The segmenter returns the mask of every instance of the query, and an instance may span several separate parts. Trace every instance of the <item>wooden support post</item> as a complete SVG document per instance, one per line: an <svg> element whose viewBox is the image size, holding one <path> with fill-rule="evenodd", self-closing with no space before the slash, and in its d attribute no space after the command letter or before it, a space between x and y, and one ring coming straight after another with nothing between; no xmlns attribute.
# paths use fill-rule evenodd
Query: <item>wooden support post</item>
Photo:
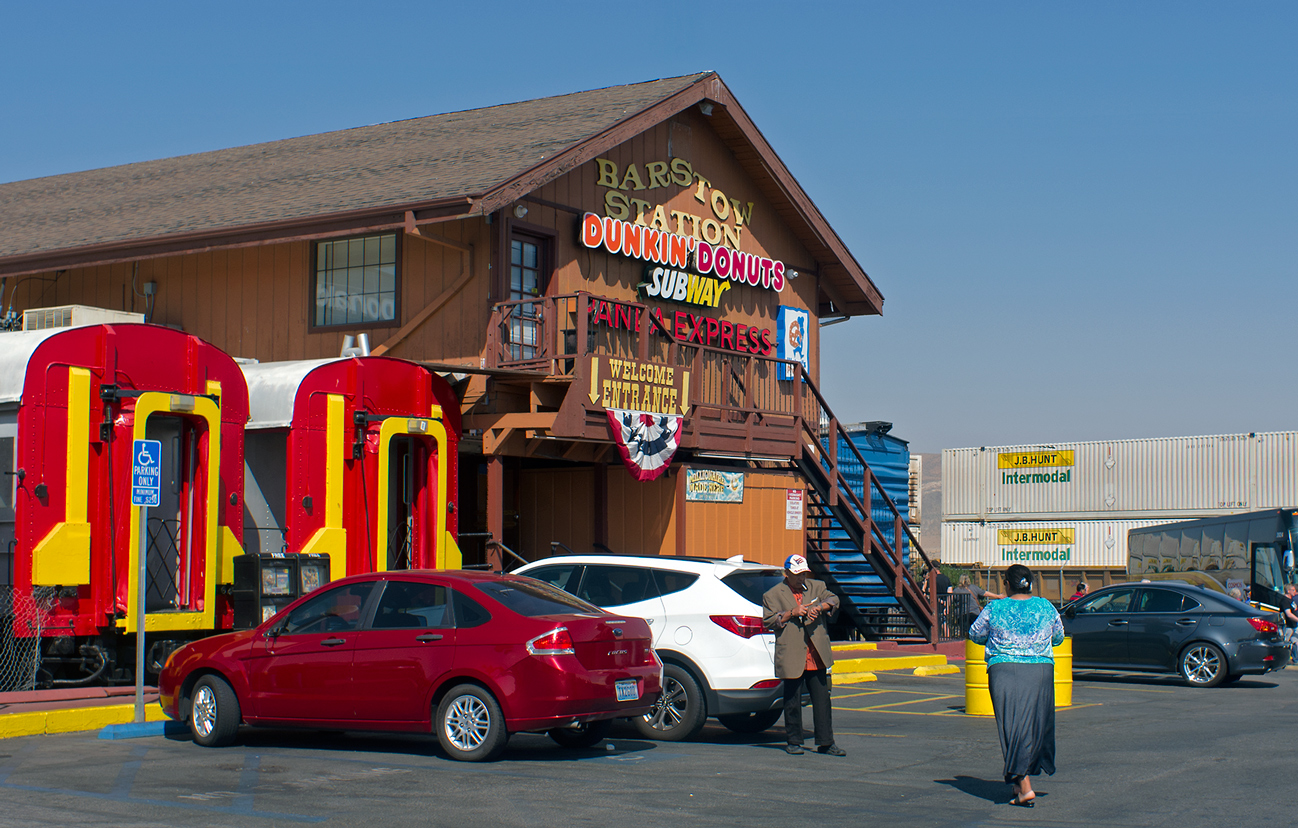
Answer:
<svg viewBox="0 0 1298 828"><path fill-rule="evenodd" d="M577 312L576 327L577 333L576 354L583 357L588 353L589 341L589 294L580 291L577 295Z"/></svg>
<svg viewBox="0 0 1298 828"><path fill-rule="evenodd" d="M503 457L490 455L487 459L487 528L491 536L490 540L498 543L503 541ZM500 549L489 542L487 550L487 561L490 571L503 571L503 554Z"/></svg>
<svg viewBox="0 0 1298 828"><path fill-rule="evenodd" d="M676 541L675 550L675 555L682 556L687 554L686 515L687 508L686 469L685 465L677 465L676 470L676 481L675 504L676 517L675 534Z"/></svg>
<svg viewBox="0 0 1298 828"><path fill-rule="evenodd" d="M609 539L608 530L608 465L604 463L595 463L593 469L593 532L595 545L607 548Z"/></svg>

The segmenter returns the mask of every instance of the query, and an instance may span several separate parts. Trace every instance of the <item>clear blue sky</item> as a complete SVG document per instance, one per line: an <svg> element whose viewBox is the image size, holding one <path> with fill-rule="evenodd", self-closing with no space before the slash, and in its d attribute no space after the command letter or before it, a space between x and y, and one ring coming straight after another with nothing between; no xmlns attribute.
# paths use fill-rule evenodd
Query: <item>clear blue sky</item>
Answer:
<svg viewBox="0 0 1298 828"><path fill-rule="evenodd" d="M954 446L1298 429L1298 159L1298 4L1290 3L567 3L7 3L0 6L0 181L30 178L706 70L717 70L886 296L885 314L825 329L823 386L841 420L885 419L920 452Z"/></svg>

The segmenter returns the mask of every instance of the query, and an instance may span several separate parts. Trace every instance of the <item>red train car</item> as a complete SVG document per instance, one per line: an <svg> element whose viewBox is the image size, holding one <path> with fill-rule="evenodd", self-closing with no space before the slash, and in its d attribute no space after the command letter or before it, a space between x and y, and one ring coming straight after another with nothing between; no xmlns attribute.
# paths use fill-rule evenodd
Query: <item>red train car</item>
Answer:
<svg viewBox="0 0 1298 828"><path fill-rule="evenodd" d="M75 684L128 679L133 673L138 557L145 550L145 623L151 661L161 661L174 645L231 627L232 615L227 586L232 580L233 558L241 552L244 428L249 413L245 379L233 359L218 348L185 333L156 325L122 324L0 334L0 437L12 439L12 549L8 575L13 602L35 595L43 599L39 618L20 618L12 606L14 638L42 635L42 684ZM159 440L162 453L158 506L132 506L133 442L142 439Z"/></svg>
<svg viewBox="0 0 1298 828"><path fill-rule="evenodd" d="M461 557L457 542L458 443L461 427L459 401L447 381L416 363L387 357L360 356L321 360L242 364L252 402L245 483L247 510L244 539L249 552L329 553L333 580L351 574L409 568L461 568Z"/></svg>

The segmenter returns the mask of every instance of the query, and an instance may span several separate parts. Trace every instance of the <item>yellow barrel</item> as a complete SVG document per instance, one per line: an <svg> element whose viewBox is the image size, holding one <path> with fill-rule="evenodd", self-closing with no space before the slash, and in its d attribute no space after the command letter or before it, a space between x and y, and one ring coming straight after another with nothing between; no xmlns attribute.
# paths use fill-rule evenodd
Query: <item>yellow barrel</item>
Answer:
<svg viewBox="0 0 1298 828"><path fill-rule="evenodd" d="M966 698L965 711L967 715L990 716L994 714L989 688L984 646L977 644L970 640L966 640L965 649L965 694Z"/></svg>
<svg viewBox="0 0 1298 828"><path fill-rule="evenodd" d="M965 650L965 692L966 700L965 711L967 715L989 716L994 714L989 688L984 647L966 639ZM1053 648L1054 666L1055 708L1068 707L1072 705L1072 640L1066 637L1060 645Z"/></svg>
<svg viewBox="0 0 1298 828"><path fill-rule="evenodd" d="M1072 642L1071 637L1065 637L1062 643L1058 646L1053 648L1054 666L1055 708L1071 706L1072 702L1073 679L1072 674L1073 665Z"/></svg>

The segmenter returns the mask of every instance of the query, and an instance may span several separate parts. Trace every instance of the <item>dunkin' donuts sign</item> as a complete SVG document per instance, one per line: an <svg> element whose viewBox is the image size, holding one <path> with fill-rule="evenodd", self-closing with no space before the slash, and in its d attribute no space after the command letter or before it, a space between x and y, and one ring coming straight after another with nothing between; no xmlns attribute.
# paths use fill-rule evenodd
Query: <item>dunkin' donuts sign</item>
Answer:
<svg viewBox="0 0 1298 828"><path fill-rule="evenodd" d="M720 279L779 292L786 284L784 263L693 238L618 219L587 213L582 217L580 237L582 244L589 249L599 249L677 270L689 270L701 276L713 275Z"/></svg>

